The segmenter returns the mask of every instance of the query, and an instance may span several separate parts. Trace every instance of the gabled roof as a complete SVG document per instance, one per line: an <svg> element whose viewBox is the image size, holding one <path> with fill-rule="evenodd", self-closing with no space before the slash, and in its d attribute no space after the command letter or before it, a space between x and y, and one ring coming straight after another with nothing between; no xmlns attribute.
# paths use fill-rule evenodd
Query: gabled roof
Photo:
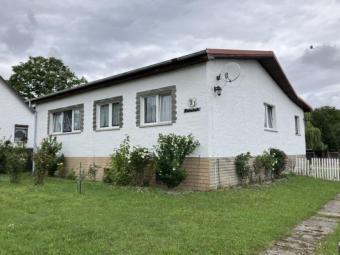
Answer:
<svg viewBox="0 0 340 255"><path fill-rule="evenodd" d="M311 107L297 95L279 63L275 55L272 51L237 50L223 49L207 49L198 52L154 64L105 78L90 82L84 85L64 90L48 95L33 99L30 101L37 103L54 100L63 97L82 93L100 88L112 86L124 82L148 76L173 70L203 62L213 59L254 59L258 61L288 97L296 104L305 111L311 111Z"/></svg>
<svg viewBox="0 0 340 255"><path fill-rule="evenodd" d="M13 87L9 85L5 79L1 76L0 77L0 82L2 82L5 86L6 87L12 92L13 92L13 93L17 99L27 107L29 111L32 111L30 112L34 113L34 111L31 107L30 108L28 104L20 94L19 96L19 94Z"/></svg>

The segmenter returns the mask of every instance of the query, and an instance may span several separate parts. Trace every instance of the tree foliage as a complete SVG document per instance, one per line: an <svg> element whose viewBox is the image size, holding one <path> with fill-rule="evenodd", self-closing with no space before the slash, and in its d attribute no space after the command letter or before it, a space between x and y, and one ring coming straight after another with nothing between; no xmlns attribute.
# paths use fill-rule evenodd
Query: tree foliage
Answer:
<svg viewBox="0 0 340 255"><path fill-rule="evenodd" d="M306 134L307 146L309 142L312 147L316 143L318 148L320 149L339 150L340 148L340 110L333 107L325 106L320 108L315 109L310 115L310 123L309 124L306 118ZM320 144L318 140L319 132L312 127L319 129L321 134L321 140L324 145ZM308 130L308 136L307 134Z"/></svg>
<svg viewBox="0 0 340 255"><path fill-rule="evenodd" d="M321 133L320 129L313 126L312 122L311 121L311 113L305 113L305 132L306 142L306 146L308 150L319 151L326 150L327 148L327 146L322 142Z"/></svg>
<svg viewBox="0 0 340 255"><path fill-rule="evenodd" d="M87 83L86 79L83 77L79 78L71 71L69 67L65 66L62 60L52 57L46 58L40 56L36 57L29 57L28 61L12 67L13 74L11 76L9 80L10 85L17 90L20 95L27 99L43 96L52 93L79 85Z"/></svg>

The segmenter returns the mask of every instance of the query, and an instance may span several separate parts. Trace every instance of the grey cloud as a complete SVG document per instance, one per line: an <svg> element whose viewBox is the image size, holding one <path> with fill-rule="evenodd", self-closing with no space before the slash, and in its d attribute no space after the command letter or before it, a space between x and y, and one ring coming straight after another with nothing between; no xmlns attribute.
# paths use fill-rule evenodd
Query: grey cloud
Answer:
<svg viewBox="0 0 340 255"><path fill-rule="evenodd" d="M0 70L3 76L9 76L9 68L5 68L6 64L27 59L29 55L53 55L63 59L78 75L85 75L91 80L110 75L209 47L274 50L281 61L290 79L299 93L313 104L318 105L329 102L336 103L337 99L336 89L339 82L336 66L339 65L339 50L340 40L338 36L340 24L340 1L332 1L322 2L315 0L297 4L295 0L286 0L275 2L268 0L222 1L190 0L186 1L180 0L168 1L164 0L126 1L118 0L114 1L106 0L101 1L79 0L42 1L36 0L29 1L21 0L16 1L2 0L2 14L0 18ZM314 50L307 50L310 44L321 45ZM331 86L332 90L325 92Z"/></svg>

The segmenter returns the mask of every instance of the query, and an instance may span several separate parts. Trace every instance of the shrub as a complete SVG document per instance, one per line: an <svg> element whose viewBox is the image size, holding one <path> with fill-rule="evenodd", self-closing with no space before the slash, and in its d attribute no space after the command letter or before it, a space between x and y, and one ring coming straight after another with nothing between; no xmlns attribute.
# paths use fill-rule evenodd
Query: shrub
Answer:
<svg viewBox="0 0 340 255"><path fill-rule="evenodd" d="M172 134L164 135L159 133L158 143L155 147L155 153L154 157L155 165L155 169L159 179L170 188L176 187L186 178L186 174L185 170L181 166L186 156L190 155L199 145L199 142L191 135L183 136Z"/></svg>
<svg viewBox="0 0 340 255"><path fill-rule="evenodd" d="M236 173L240 179L243 185L244 182L245 183L249 175L250 175L251 169L249 162L251 156L249 152L245 153L243 153L238 155L235 157L235 161Z"/></svg>
<svg viewBox="0 0 340 255"><path fill-rule="evenodd" d="M265 151L264 151L262 155L259 155L255 157L253 164L254 171L260 183L262 182L262 178L263 174L265 177L271 177L274 161L274 159L272 155L269 152Z"/></svg>
<svg viewBox="0 0 340 255"><path fill-rule="evenodd" d="M144 179L144 170L150 161L150 155L149 151L145 148L141 147L131 147L129 137L126 137L120 145L118 149L111 155L111 160L110 167L104 170L104 176L103 181L109 183L113 183L119 185L143 185Z"/></svg>
<svg viewBox="0 0 340 255"><path fill-rule="evenodd" d="M62 174L64 171L64 155L58 155L62 147L62 144L58 142L56 137L49 136L49 137L44 139L34 155L35 167L35 184L43 184L44 178L47 174L54 176L56 171L59 170Z"/></svg>
<svg viewBox="0 0 340 255"><path fill-rule="evenodd" d="M67 173L66 178L70 180L76 180L76 171L75 173L74 169L71 169L67 171Z"/></svg>
<svg viewBox="0 0 340 255"><path fill-rule="evenodd" d="M23 145L19 145L15 146L12 145L7 148L6 154L5 152L6 161L5 159L6 164L5 164L8 175L9 174L10 178L10 182L14 183L18 183L19 181L20 175L25 168L26 166L28 155L26 149Z"/></svg>
<svg viewBox="0 0 340 255"><path fill-rule="evenodd" d="M89 166L88 173L88 177L89 175L90 180L95 181L96 179L97 174L98 170L98 166L94 163L93 164Z"/></svg>
<svg viewBox="0 0 340 255"><path fill-rule="evenodd" d="M145 169L148 165L150 163L151 159L150 153L148 149L141 147L133 147L130 153L130 166L131 172L133 176L133 184L140 186L144 186L145 181L147 180L144 180L145 176Z"/></svg>
<svg viewBox="0 0 340 255"><path fill-rule="evenodd" d="M6 173L6 154L9 147L11 147L12 144L11 143L9 140L6 140L0 139L0 173Z"/></svg>
<svg viewBox="0 0 340 255"><path fill-rule="evenodd" d="M273 172L275 177L278 178L280 177L282 173L286 168L287 163L288 159L287 155L281 150L273 148L270 149L270 154L272 155L275 160L273 166Z"/></svg>

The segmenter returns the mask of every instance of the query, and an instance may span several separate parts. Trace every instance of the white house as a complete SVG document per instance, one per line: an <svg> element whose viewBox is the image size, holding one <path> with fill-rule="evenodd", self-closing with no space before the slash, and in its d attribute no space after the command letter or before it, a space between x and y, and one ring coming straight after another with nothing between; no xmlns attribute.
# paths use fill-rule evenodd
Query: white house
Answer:
<svg viewBox="0 0 340 255"><path fill-rule="evenodd" d="M250 152L255 155L269 148L283 149L289 155L305 154L304 111L309 111L310 107L297 96L272 51L252 51L208 49L202 51L99 80L77 87L32 100L36 107L37 117L37 143L50 134L57 136L62 143L67 166L76 170L81 162L85 166L95 163L104 167L114 149L118 147L125 136L129 135L133 144L151 148L156 142L159 133L193 134L200 141L200 146L185 163L189 175L183 186L199 189L211 189L220 186L237 184L232 157L240 153ZM227 63L240 67L239 78L232 82L227 82L223 76Z"/></svg>
<svg viewBox="0 0 340 255"><path fill-rule="evenodd" d="M33 148L34 144L34 114L32 109L24 101L11 86L8 85L4 79L0 75L0 135L0 139L9 140L12 142L18 142L27 141L26 147Z"/></svg>

